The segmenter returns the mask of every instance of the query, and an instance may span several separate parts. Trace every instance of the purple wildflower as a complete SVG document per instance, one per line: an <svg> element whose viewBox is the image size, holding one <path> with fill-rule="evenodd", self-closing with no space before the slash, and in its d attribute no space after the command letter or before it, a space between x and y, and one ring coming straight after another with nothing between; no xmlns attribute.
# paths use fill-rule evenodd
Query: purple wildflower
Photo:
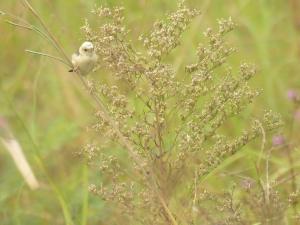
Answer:
<svg viewBox="0 0 300 225"><path fill-rule="evenodd" d="M7 123L5 119L4 118L0 116L0 128L4 128L7 127Z"/></svg>
<svg viewBox="0 0 300 225"><path fill-rule="evenodd" d="M299 96L298 92L292 89L288 90L287 94L287 98L291 101L295 101L299 100Z"/></svg>
<svg viewBox="0 0 300 225"><path fill-rule="evenodd" d="M294 117L295 121L296 121L300 122L300 109L297 109L294 113Z"/></svg>
<svg viewBox="0 0 300 225"><path fill-rule="evenodd" d="M286 142L285 137L282 135L275 135L277 136L273 136L272 143L274 147L276 147L284 145Z"/></svg>

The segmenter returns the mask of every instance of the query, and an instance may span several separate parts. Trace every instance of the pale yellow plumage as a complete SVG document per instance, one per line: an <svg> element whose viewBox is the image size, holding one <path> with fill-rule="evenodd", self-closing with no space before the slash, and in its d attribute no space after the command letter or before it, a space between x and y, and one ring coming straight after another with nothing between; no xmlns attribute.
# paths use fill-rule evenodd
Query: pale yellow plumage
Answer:
<svg viewBox="0 0 300 225"><path fill-rule="evenodd" d="M79 49L79 52L72 55L72 60L73 68L71 71L71 72L76 71L80 72L80 74L84 76L88 74L92 71L96 64L98 59L98 57L95 52L93 44L90 42L84 42Z"/></svg>

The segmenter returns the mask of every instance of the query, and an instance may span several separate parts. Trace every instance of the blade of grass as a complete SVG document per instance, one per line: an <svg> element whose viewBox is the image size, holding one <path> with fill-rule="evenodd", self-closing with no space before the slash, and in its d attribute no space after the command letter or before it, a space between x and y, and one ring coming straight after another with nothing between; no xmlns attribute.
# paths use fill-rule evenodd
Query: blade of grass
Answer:
<svg viewBox="0 0 300 225"><path fill-rule="evenodd" d="M74 225L70 211L66 202L59 188L57 187L47 171L47 170L39 153L38 146L33 138L30 133L24 121L21 117L16 110L14 106L1 89L1 95L2 95L14 114L17 119L20 123L29 140L31 143L35 153L34 157L39 167L45 176L53 192L54 192L57 199L62 209L66 225Z"/></svg>

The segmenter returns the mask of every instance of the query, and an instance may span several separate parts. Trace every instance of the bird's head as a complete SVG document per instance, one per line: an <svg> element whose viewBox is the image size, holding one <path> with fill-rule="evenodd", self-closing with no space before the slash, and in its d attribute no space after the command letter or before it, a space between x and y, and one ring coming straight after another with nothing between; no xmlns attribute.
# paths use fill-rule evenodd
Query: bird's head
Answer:
<svg viewBox="0 0 300 225"><path fill-rule="evenodd" d="M79 53L83 55L92 55L94 52L94 47L92 43L88 41L87 41L83 43L79 49Z"/></svg>

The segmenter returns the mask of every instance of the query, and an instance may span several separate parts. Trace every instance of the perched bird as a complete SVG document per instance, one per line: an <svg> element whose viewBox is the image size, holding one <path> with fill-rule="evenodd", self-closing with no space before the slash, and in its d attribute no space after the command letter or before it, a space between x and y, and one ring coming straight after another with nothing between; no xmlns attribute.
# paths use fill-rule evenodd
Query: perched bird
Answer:
<svg viewBox="0 0 300 225"><path fill-rule="evenodd" d="M96 55L94 47L92 43L88 41L85 41L80 47L78 52L73 54L71 62L72 60L73 68L68 72L80 72L80 74L84 76L91 72L95 66L98 58L97 53Z"/></svg>

